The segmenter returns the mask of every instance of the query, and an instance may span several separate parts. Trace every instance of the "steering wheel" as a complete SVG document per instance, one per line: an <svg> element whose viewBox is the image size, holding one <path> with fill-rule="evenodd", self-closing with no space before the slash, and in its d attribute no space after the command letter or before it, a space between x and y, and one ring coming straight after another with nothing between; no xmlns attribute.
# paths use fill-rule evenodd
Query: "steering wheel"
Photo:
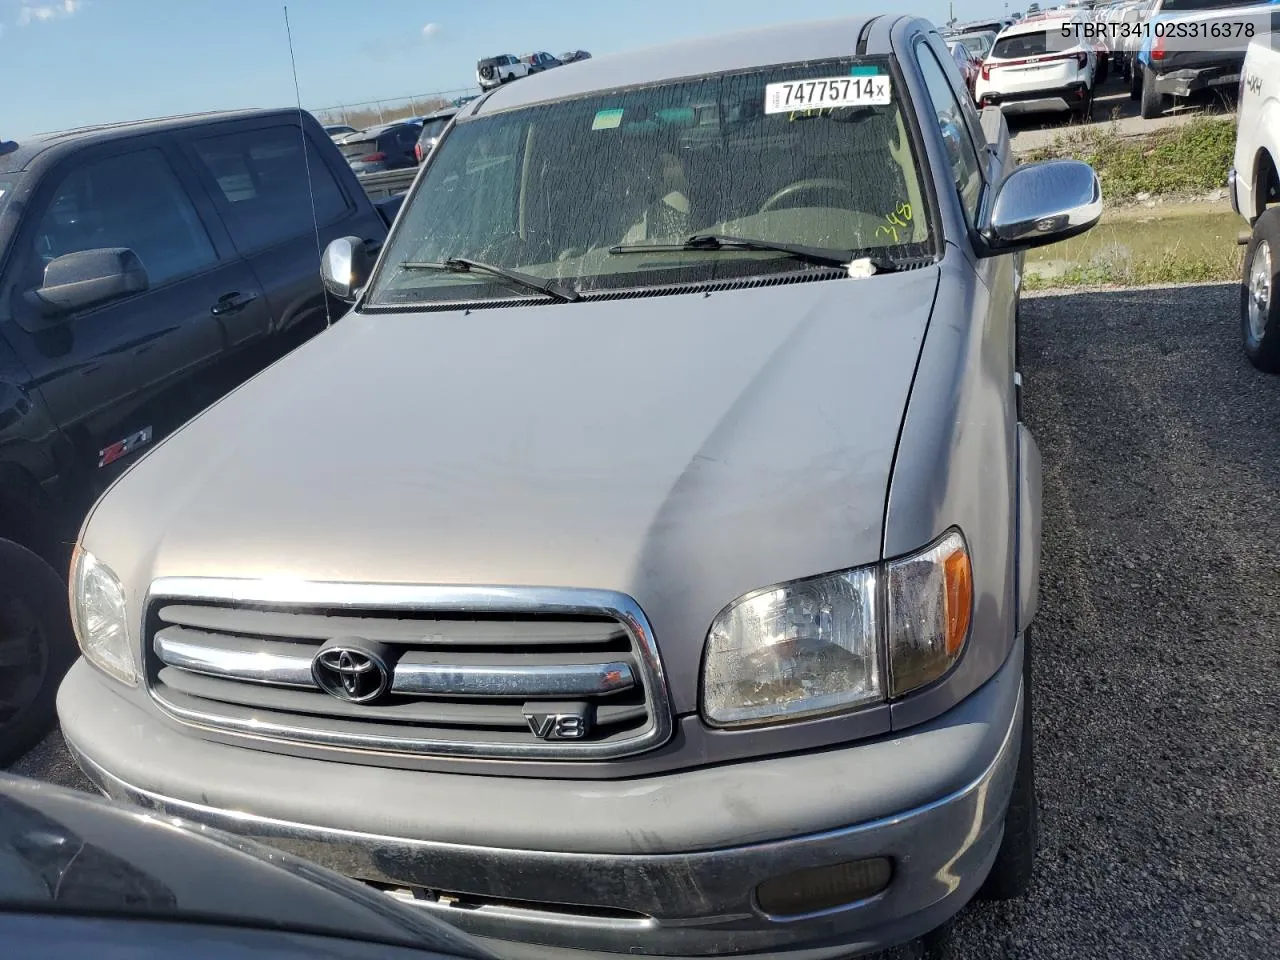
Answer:
<svg viewBox="0 0 1280 960"><path fill-rule="evenodd" d="M808 191L822 189L833 189L841 191L849 195L852 200L854 196L852 187L846 182L828 178L800 180L790 184L778 191L764 202L758 212L763 214L772 210L782 202L796 194Z"/></svg>

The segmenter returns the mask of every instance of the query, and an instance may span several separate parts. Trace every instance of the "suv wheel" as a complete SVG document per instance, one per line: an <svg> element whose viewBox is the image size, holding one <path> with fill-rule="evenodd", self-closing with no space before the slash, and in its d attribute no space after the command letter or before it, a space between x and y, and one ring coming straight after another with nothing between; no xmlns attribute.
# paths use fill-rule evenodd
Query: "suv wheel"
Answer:
<svg viewBox="0 0 1280 960"><path fill-rule="evenodd" d="M1017 771L1005 819L1004 835L991 871L977 894L979 899L1000 901L1021 898L1029 892L1038 840L1038 811L1035 784L1032 712L1032 652L1034 644L1029 626L1024 632L1023 694L1022 732Z"/></svg>
<svg viewBox="0 0 1280 960"><path fill-rule="evenodd" d="M1137 101L1141 99L1142 83L1142 67L1135 62L1130 70L1129 83L1130 81L1129 96L1130 100Z"/></svg>
<svg viewBox="0 0 1280 960"><path fill-rule="evenodd" d="M42 558L12 541L0 540L0 654L0 767L15 760L53 728L55 720L55 698L59 683L78 653L70 623L66 584Z"/></svg>
<svg viewBox="0 0 1280 960"><path fill-rule="evenodd" d="M1277 271L1280 266L1280 207L1265 210L1255 223L1245 256L1240 298L1240 310L1242 341L1246 356L1257 369L1270 373L1280 373L1280 321L1277 317L1276 295Z"/></svg>
<svg viewBox="0 0 1280 960"><path fill-rule="evenodd" d="M1154 119L1160 117L1168 106L1168 98L1158 92L1156 85L1156 75L1149 67L1144 66L1142 71L1143 75L1140 93L1140 114L1143 119Z"/></svg>

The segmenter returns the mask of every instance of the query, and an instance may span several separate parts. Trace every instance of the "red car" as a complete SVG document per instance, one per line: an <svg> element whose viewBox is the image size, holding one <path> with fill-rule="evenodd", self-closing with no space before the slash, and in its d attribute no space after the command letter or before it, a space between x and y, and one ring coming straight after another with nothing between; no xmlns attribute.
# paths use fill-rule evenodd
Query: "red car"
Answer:
<svg viewBox="0 0 1280 960"><path fill-rule="evenodd" d="M947 44L948 48L960 71L971 96L973 95L977 78L981 67L981 60L963 43L959 41L952 41Z"/></svg>

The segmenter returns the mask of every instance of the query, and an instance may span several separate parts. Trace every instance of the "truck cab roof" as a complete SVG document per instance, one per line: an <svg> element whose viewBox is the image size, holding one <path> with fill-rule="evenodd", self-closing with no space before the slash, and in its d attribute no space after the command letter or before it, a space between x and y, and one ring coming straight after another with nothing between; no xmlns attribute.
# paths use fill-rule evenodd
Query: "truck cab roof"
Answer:
<svg viewBox="0 0 1280 960"><path fill-rule="evenodd" d="M257 118L278 118L284 113L296 118L297 108L261 109L230 111L217 111L88 126L34 135L17 141L16 148L8 151L0 148L0 173L13 173L26 170L39 158L52 159L56 156L87 145L230 120Z"/></svg>

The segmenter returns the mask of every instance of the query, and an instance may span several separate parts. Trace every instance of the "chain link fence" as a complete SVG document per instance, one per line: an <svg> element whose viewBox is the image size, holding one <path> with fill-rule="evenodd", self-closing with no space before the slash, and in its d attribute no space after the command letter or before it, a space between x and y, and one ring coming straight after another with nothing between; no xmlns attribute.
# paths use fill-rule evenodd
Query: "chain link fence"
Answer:
<svg viewBox="0 0 1280 960"><path fill-rule="evenodd" d="M317 108L310 111L324 124L346 124L359 129L408 117L425 115L447 106L458 100L479 95L479 87L467 87L403 97L375 100Z"/></svg>

